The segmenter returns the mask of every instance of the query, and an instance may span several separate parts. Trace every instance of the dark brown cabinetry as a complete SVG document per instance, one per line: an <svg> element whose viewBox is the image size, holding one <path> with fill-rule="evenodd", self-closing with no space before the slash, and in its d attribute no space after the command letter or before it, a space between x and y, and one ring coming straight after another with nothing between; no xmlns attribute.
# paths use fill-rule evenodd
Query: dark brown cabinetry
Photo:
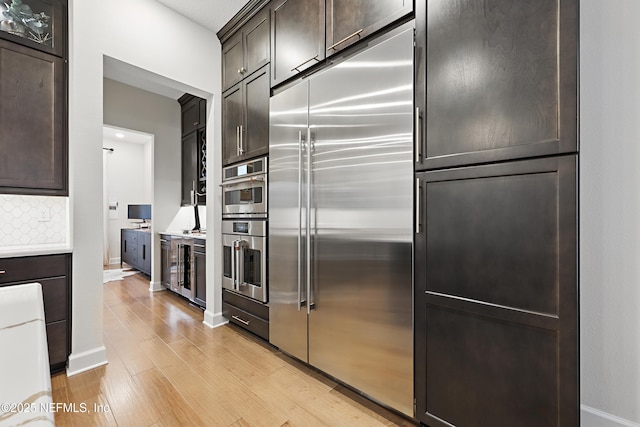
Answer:
<svg viewBox="0 0 640 427"><path fill-rule="evenodd" d="M194 301L202 307L206 307L206 241L202 239L194 239L193 248L194 257L193 258L194 264L193 268L194 272L195 287L194 292Z"/></svg>
<svg viewBox="0 0 640 427"><path fill-rule="evenodd" d="M206 125L206 100L201 98L195 97L188 95L183 95L179 101L182 107L181 116L182 135L186 135L203 127Z"/></svg>
<svg viewBox="0 0 640 427"><path fill-rule="evenodd" d="M66 114L66 67L64 59L0 39L0 124L0 192L24 194L67 195L67 137Z"/></svg>
<svg viewBox="0 0 640 427"><path fill-rule="evenodd" d="M261 10L246 23L231 37L224 44L222 54L223 72L223 91L241 81L246 77L259 69L270 61L270 41L269 8L267 7Z"/></svg>
<svg viewBox="0 0 640 427"><path fill-rule="evenodd" d="M413 10L413 0L326 0L326 56L329 56L355 43L359 40L377 31L407 15Z"/></svg>
<svg viewBox="0 0 640 427"><path fill-rule="evenodd" d="M161 284L165 287L171 289L171 236L169 235L161 234Z"/></svg>
<svg viewBox="0 0 640 427"><path fill-rule="evenodd" d="M269 133L269 98L270 94L269 79L269 66L267 65L246 78L223 94L222 122L223 126L222 135L223 165L226 165L268 153Z"/></svg>
<svg viewBox="0 0 640 427"><path fill-rule="evenodd" d="M14 4L13 0L9 0L0 5L0 16L2 20L0 27L0 38L54 55L62 57L66 56L67 46L67 0L23 0L21 5Z"/></svg>
<svg viewBox="0 0 640 427"><path fill-rule="evenodd" d="M325 0L278 0L271 3L271 49L272 53L271 64L271 86L277 85L325 59Z"/></svg>
<svg viewBox="0 0 640 427"><path fill-rule="evenodd" d="M577 151L577 13L576 0L561 0L557 2L538 2L498 0L490 8L480 0L466 0L454 2L416 2L418 16L416 57L423 61L418 67L416 103L423 118L428 117L421 130L420 169L427 169L572 152Z"/></svg>
<svg viewBox="0 0 640 427"><path fill-rule="evenodd" d="M71 254L59 254L55 255L34 256L0 259L0 286L8 286L36 282L42 285L50 368L53 373L65 369L71 348Z"/></svg>
<svg viewBox="0 0 640 427"><path fill-rule="evenodd" d="M578 166L578 122L577 1L537 2L498 0L490 5L478 0L448 1L416 2L415 103L416 168L418 172L415 271L415 378L416 418L430 427L491 425L552 426L579 426L578 284L578 196L576 187Z"/></svg>
<svg viewBox="0 0 640 427"><path fill-rule="evenodd" d="M577 246L576 154L541 159L420 173L420 232L416 234L416 339L417 415L420 420L431 426L478 426L478 420L487 425L554 426L576 426L578 413ZM518 402L506 406L498 402Z"/></svg>
<svg viewBox="0 0 640 427"><path fill-rule="evenodd" d="M149 230L127 229L121 229L121 264L126 263L132 267L150 276L151 274L151 234Z"/></svg>
<svg viewBox="0 0 640 427"><path fill-rule="evenodd" d="M223 289L223 300L222 305L223 315L231 322L255 334L268 341L269 337L269 307L250 298Z"/></svg>
<svg viewBox="0 0 640 427"><path fill-rule="evenodd" d="M178 100L181 105L182 113L181 169L181 202L182 206L196 204L206 204L207 149L206 138L206 100L186 93Z"/></svg>
<svg viewBox="0 0 640 427"><path fill-rule="evenodd" d="M63 0L29 0L19 5L9 1L0 6L1 25L0 30L0 130L0 193L54 195L68 195L67 90L67 71L66 66L67 44L67 2Z"/></svg>

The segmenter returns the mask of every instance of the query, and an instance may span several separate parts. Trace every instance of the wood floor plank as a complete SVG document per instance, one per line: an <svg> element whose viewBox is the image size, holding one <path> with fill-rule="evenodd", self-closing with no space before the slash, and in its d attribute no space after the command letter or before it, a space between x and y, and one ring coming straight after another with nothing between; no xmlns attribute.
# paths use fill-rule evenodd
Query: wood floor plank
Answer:
<svg viewBox="0 0 640 427"><path fill-rule="evenodd" d="M55 414L56 426L213 426L254 427L415 426L414 422L381 407L343 386L309 366L286 355L248 332L231 325L210 329L202 323L202 311L190 305L188 301L170 292L149 292L148 278L139 273L104 285L104 338L109 364L71 377L63 373L52 376L52 391L54 402L83 403L89 409L84 412L61 412ZM110 411L94 411L94 404L98 409L107 407Z"/></svg>

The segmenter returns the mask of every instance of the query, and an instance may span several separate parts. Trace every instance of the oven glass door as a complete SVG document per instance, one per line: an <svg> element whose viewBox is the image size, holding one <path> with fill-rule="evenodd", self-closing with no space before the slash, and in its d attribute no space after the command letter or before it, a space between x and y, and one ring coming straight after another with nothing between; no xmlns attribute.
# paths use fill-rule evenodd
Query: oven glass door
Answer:
<svg viewBox="0 0 640 427"><path fill-rule="evenodd" d="M244 181L246 182L228 183L223 184L223 215L236 215L240 214L255 215L266 215L266 187L264 181Z"/></svg>
<svg viewBox="0 0 640 427"><path fill-rule="evenodd" d="M262 302L267 302L266 281L266 243L264 237L235 235L225 235L223 237L223 288L231 290Z"/></svg>

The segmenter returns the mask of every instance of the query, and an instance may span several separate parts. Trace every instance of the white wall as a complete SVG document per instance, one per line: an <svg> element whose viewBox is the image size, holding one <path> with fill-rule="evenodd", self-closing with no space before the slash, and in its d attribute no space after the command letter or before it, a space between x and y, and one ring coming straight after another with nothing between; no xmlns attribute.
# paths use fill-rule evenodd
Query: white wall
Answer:
<svg viewBox="0 0 640 427"><path fill-rule="evenodd" d="M640 28L640 3L636 0L581 0L580 70L581 76L580 216L581 344L581 398L583 406L582 425L586 427L640 426Z"/></svg>
<svg viewBox="0 0 640 427"><path fill-rule="evenodd" d="M107 198L108 203L117 202L117 210L109 212L107 221L108 227L107 233L108 241L108 259L110 264L121 263L120 243L121 229L134 227L137 225L128 219L128 204L153 204L152 171L149 167L152 153L151 149L153 138L149 135L149 142L144 144L108 139L103 140L103 146L114 149L111 151L105 151L103 155L106 159L105 165L106 169L105 173ZM105 112L108 110L105 102Z"/></svg>
<svg viewBox="0 0 640 427"><path fill-rule="evenodd" d="M210 149L215 153L220 152L220 115L212 113L220 110L220 45L214 33L197 25L153 0L113 0L106 2L98 0L70 0L69 123L70 187L73 255L72 347L68 372L73 374L107 362L102 337L102 239L97 236L95 228L96 219L102 218L102 148L103 100L103 56L110 57L194 88L194 94L208 97L208 122L207 137ZM207 291L211 301L207 310L211 318L219 318L221 304L214 289L215 266L220 265L220 249L210 243L217 237L219 242L220 230L215 228L208 233ZM155 183L154 206L168 202L156 191L164 185L173 186L171 179L164 180L157 175L176 167L166 156L165 161L155 161ZM208 196L208 219L220 216L220 196L214 193ZM216 178L220 176L220 167L214 156L208 156L211 163L209 189L218 189Z"/></svg>

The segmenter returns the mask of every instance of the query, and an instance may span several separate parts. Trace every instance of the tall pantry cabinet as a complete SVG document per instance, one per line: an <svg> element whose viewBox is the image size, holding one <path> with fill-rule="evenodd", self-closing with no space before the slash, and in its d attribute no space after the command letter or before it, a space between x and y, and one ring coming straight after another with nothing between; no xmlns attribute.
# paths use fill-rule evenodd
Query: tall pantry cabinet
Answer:
<svg viewBox="0 0 640 427"><path fill-rule="evenodd" d="M577 191L578 155L578 0L533 2L524 0L458 1L429 0L416 3L417 36L416 55L416 252L415 267L416 419L431 427L492 425L545 426L579 426L578 354Z"/></svg>

